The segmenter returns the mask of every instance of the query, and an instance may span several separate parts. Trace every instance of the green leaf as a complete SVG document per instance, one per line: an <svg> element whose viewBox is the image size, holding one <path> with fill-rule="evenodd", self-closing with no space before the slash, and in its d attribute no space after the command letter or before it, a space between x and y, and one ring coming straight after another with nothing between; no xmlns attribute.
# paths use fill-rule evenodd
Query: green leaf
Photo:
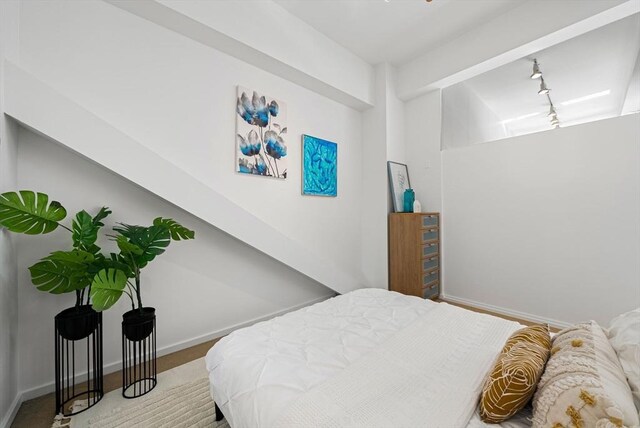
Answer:
<svg viewBox="0 0 640 428"><path fill-rule="evenodd" d="M82 210L76 214L75 218L72 222L72 238L74 247L79 248L88 249L94 245L97 239L99 227L94 224L93 219L86 211Z"/></svg>
<svg viewBox="0 0 640 428"><path fill-rule="evenodd" d="M98 272L102 270L111 268L116 269L123 271L128 278L133 278L134 275L127 263L115 253L111 253L109 258L104 257L102 254L97 254L94 261L89 265L88 269L88 273L90 277L94 277Z"/></svg>
<svg viewBox="0 0 640 428"><path fill-rule="evenodd" d="M117 244L120 249L123 253L128 253L136 255L140 255L143 254L143 250L138 246L129 242L127 238L123 235L119 235L116 239Z"/></svg>
<svg viewBox="0 0 640 428"><path fill-rule="evenodd" d="M70 251L58 251L51 254L29 268L31 275L32 282L39 290L49 292L53 294L59 294L66 293L82 289L89 285L91 281L88 275L88 267L94 260L94 256L86 252L75 250Z"/></svg>
<svg viewBox="0 0 640 428"><path fill-rule="evenodd" d="M131 240L141 235L145 232L146 228L142 226L130 225L122 223L118 223L119 226L113 227L113 230Z"/></svg>
<svg viewBox="0 0 640 428"><path fill-rule="evenodd" d="M28 234L32 235L49 233L55 230L59 226L58 222L64 219L67 213L64 207L57 201L51 201L49 204L49 198L46 194L23 190L18 193L14 192L7 192L0 195L0 224L12 232Z"/></svg>
<svg viewBox="0 0 640 428"><path fill-rule="evenodd" d="M107 309L114 305L120 298L126 285L127 277L124 272L112 268L101 270L94 278L91 287L91 296L93 309L97 311L102 311Z"/></svg>
<svg viewBox="0 0 640 428"><path fill-rule="evenodd" d="M97 214L93 217L92 221L95 226L100 227L104 226L104 224L100 221L102 220L112 213L113 212L106 207L102 207Z"/></svg>
<svg viewBox="0 0 640 428"><path fill-rule="evenodd" d="M75 249L70 251L55 251L48 256L42 259L45 260L50 260L59 261L81 265L86 267L95 260L94 254L80 250Z"/></svg>
<svg viewBox="0 0 640 428"><path fill-rule="evenodd" d="M143 252L139 255L134 255L133 257L137 265L140 269L150 262L158 255L162 254L171 241L169 228L162 226L156 226L155 225L143 229L139 234L129 241L138 246Z"/></svg>
<svg viewBox="0 0 640 428"><path fill-rule="evenodd" d="M168 228L170 232L172 239L177 241L182 240L195 239L195 232L181 225L172 219L164 219L159 217L154 220L153 224L156 226L164 226Z"/></svg>
<svg viewBox="0 0 640 428"><path fill-rule="evenodd" d="M74 247L79 248L94 254L98 253L101 248L94 244L97 240L99 229L105 224L100 221L108 216L112 212L103 206L93 218L84 210L77 213L72 223L72 238L74 243Z"/></svg>

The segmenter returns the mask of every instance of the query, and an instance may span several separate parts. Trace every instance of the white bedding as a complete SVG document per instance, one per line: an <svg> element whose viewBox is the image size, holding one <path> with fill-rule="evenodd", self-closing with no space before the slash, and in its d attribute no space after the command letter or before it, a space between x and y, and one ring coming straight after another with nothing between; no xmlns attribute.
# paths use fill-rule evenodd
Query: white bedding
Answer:
<svg viewBox="0 0 640 428"><path fill-rule="evenodd" d="M353 368L355 362L366 356L370 359L400 332L419 322L440 317L437 308L443 304L378 289L361 289L235 332L219 341L207 354L206 361L210 376L212 394L232 428L271 427L293 413L295 405L299 407L305 398L330 380L334 383ZM455 367L451 363L443 373L453 373L457 370L464 370L470 365L477 367L471 381L467 380L465 385L451 385L450 391L460 387L470 390L469 397L478 395L482 379L510 333L520 328L520 324L455 308L460 313L473 313L462 322L451 323L457 326L446 335L455 334L459 342L476 341L478 333L490 335L477 354L477 359L461 362L465 366ZM464 426L473 413L476 401L464 399L465 409L454 406L455 398L448 399L457 412L466 414ZM433 394L438 382L425 386L425 395ZM437 336L437 331L425 328L425 335ZM446 346L458 346L454 340ZM432 426L426 419L424 426ZM481 324L485 326L484 330L477 328ZM424 407L428 415L429 404ZM389 407L385 411L392 412L393 408Z"/></svg>

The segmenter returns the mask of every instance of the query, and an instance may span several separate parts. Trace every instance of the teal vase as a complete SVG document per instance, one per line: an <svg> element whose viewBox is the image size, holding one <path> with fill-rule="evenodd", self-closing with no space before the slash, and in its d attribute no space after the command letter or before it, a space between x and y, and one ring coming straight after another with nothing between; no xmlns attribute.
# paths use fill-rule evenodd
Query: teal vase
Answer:
<svg viewBox="0 0 640 428"><path fill-rule="evenodd" d="M415 199L415 194L413 190L414 189L408 188L410 189L406 189L404 193L404 197L403 212L408 213L412 213L413 211L413 206Z"/></svg>

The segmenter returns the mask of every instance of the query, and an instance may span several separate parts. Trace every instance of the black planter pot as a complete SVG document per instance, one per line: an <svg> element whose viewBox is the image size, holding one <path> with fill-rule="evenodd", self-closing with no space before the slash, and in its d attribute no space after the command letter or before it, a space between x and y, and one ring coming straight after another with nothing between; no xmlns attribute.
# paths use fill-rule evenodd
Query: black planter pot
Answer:
<svg viewBox="0 0 640 428"><path fill-rule="evenodd" d="M153 330L155 322L155 308L147 307L141 310L137 309L129 311L124 314L122 323L123 333L128 340L137 342L147 338Z"/></svg>
<svg viewBox="0 0 640 428"><path fill-rule="evenodd" d="M86 338L98 327L98 313L89 305L83 305L66 309L56 315L55 319L59 334L65 339L74 341Z"/></svg>

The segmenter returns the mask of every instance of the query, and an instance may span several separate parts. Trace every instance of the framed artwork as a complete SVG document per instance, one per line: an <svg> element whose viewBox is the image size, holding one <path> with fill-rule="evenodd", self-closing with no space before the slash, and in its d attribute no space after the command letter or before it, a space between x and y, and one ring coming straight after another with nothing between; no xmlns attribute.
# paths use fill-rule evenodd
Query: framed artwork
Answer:
<svg viewBox="0 0 640 428"><path fill-rule="evenodd" d="M302 135L302 166L303 170L302 177L302 195L324 196L337 197L337 145L338 144L308 135Z"/></svg>
<svg viewBox="0 0 640 428"><path fill-rule="evenodd" d="M393 204L393 212L403 212L404 192L407 189L411 187L407 165L395 162L387 161L388 167L389 182Z"/></svg>
<svg viewBox="0 0 640 428"><path fill-rule="evenodd" d="M287 113L286 104L282 101L238 85L237 92L236 115L236 164L237 172L242 173L283 179L287 178L287 147L286 143L287 127Z"/></svg>

